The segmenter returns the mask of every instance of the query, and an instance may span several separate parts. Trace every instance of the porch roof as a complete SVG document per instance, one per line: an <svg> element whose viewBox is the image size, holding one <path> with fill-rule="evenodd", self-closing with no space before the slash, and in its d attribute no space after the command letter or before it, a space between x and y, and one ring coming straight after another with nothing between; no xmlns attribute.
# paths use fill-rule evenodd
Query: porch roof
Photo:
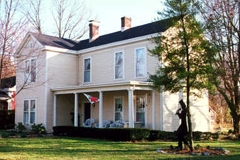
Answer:
<svg viewBox="0 0 240 160"><path fill-rule="evenodd" d="M154 90L151 88L152 82L133 81L126 81L124 82L116 82L110 83L92 84L84 84L76 86L59 87L51 88L51 91L55 93L56 94L63 94L78 93L93 92L108 91L127 90Z"/></svg>

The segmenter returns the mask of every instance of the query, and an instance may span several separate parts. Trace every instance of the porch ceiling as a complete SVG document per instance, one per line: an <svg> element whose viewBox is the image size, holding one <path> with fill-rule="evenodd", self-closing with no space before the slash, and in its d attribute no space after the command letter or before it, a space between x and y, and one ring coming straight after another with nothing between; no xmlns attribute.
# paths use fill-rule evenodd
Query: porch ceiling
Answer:
<svg viewBox="0 0 240 160"><path fill-rule="evenodd" d="M61 87L51 88L51 91L55 93L56 94L61 94L80 93L93 92L108 91L127 90L152 90L151 85L153 84L150 82L132 81L128 81L126 82L117 82L111 83L93 84L84 84L76 86Z"/></svg>

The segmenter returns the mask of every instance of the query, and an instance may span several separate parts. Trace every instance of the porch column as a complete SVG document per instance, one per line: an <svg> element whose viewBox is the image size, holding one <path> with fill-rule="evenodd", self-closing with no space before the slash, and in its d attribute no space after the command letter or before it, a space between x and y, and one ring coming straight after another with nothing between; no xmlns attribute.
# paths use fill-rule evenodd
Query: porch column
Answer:
<svg viewBox="0 0 240 160"><path fill-rule="evenodd" d="M129 117L129 128L134 128L134 116L133 113L134 115L133 102L134 104L133 99L133 90L131 89L129 90L128 91L128 103Z"/></svg>
<svg viewBox="0 0 240 160"><path fill-rule="evenodd" d="M152 91L152 129L155 130L155 120L156 122L155 117L155 110L156 112L155 107L155 91Z"/></svg>
<svg viewBox="0 0 240 160"><path fill-rule="evenodd" d="M74 93L75 98L74 99L74 126L77 127L78 125L78 94L76 93Z"/></svg>
<svg viewBox="0 0 240 160"><path fill-rule="evenodd" d="M101 90L99 93L99 128L102 128L103 126L103 122L102 124L103 120L103 94Z"/></svg>
<svg viewBox="0 0 240 160"><path fill-rule="evenodd" d="M53 126L56 126L56 116L57 118L56 109L57 96L58 95L54 94L54 98L53 107Z"/></svg>

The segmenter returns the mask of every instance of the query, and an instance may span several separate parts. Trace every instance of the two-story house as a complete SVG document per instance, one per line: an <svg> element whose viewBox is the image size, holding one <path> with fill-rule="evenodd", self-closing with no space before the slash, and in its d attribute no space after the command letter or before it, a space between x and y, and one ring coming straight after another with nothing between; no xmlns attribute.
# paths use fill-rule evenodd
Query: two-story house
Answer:
<svg viewBox="0 0 240 160"><path fill-rule="evenodd" d="M179 107L178 101L185 97L183 93L171 94L167 92L161 93L152 89L151 84L148 80L148 75L154 73L160 64L158 58L149 54L148 49L152 49L155 44L148 39L160 33L166 33L169 29L166 24L167 20L164 20L135 27L131 27L131 18L123 17L121 20L121 31L99 36L99 22L95 21L90 21L89 28L89 39L84 40L77 42L41 34L32 33L28 33L15 54L18 60L17 73L17 90L22 89L20 93L16 96L16 122L22 122L26 125L43 123L50 133L53 126L66 125L73 126L81 126L86 119L91 118L95 119L95 123L98 123L101 129L103 120L110 120L112 121L123 120L128 122L130 128L136 127L136 125L147 128L168 131L173 131L177 129L180 123L178 117L174 114ZM191 110L194 130L209 131L210 121L208 99L208 95L206 92L200 99L191 101ZM91 105L83 93L99 98L100 101L94 105Z"/></svg>

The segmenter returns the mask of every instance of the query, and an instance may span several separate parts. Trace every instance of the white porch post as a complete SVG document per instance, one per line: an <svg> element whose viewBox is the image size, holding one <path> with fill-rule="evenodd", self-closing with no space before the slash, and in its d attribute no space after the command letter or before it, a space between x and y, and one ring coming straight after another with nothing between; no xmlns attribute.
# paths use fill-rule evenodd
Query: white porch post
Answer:
<svg viewBox="0 0 240 160"><path fill-rule="evenodd" d="M155 91L152 91L152 129L155 130L155 110L156 112L155 107Z"/></svg>
<svg viewBox="0 0 240 160"><path fill-rule="evenodd" d="M129 126L130 128L134 128L134 117L133 113L134 115L133 102L133 90L131 89L129 90L128 91L128 103L129 117Z"/></svg>
<svg viewBox="0 0 240 160"><path fill-rule="evenodd" d="M103 125L102 121L103 123L103 94L101 90L99 93L99 128L102 128L103 127L102 123Z"/></svg>
<svg viewBox="0 0 240 160"><path fill-rule="evenodd" d="M160 92L160 123L161 121L160 130L163 131L164 131L164 115L163 117L164 113L163 114L164 110L164 93L162 92Z"/></svg>
<svg viewBox="0 0 240 160"><path fill-rule="evenodd" d="M56 121L57 117L56 119L57 115L56 112L57 108L56 107L57 100L57 96L58 95L54 94L54 98L53 107L53 126L54 126L58 125L56 123Z"/></svg>
<svg viewBox="0 0 240 160"><path fill-rule="evenodd" d="M74 126L77 127L78 125L78 94L76 93L73 95L75 96L74 101Z"/></svg>

